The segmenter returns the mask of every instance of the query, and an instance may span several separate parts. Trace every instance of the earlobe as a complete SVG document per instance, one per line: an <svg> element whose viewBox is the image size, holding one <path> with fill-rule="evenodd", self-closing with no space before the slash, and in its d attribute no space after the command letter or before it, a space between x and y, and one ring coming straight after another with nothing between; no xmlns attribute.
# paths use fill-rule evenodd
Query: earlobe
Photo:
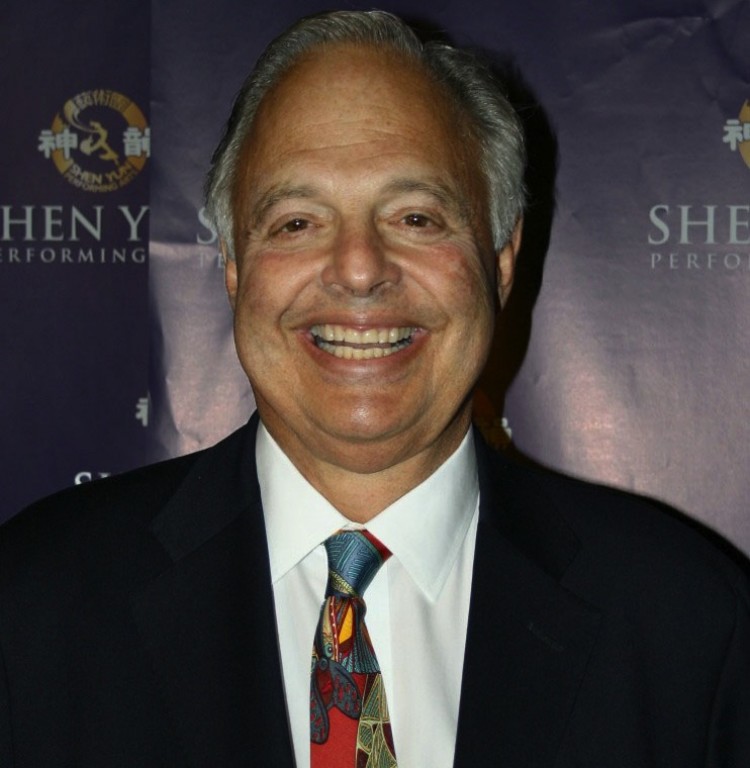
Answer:
<svg viewBox="0 0 750 768"><path fill-rule="evenodd" d="M509 296L513 283L515 272L516 257L520 248L522 232L523 220L519 218L508 241L497 254L497 278L498 294L500 302L500 307L504 306Z"/></svg>
<svg viewBox="0 0 750 768"><path fill-rule="evenodd" d="M229 301L233 311L236 305L236 298L238 283L237 265L236 261L228 256L228 250L224 240L220 240L220 247L224 263L225 275L225 285Z"/></svg>

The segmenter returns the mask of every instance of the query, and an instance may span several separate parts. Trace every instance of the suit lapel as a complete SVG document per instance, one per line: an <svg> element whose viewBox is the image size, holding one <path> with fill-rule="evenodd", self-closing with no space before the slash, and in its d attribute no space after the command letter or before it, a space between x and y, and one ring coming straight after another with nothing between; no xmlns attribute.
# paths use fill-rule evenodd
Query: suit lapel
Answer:
<svg viewBox="0 0 750 768"><path fill-rule="evenodd" d="M271 765L286 768L293 765L276 634L276 627L263 517L255 472L254 441L257 422L200 457L182 487L154 522L152 530L173 559L172 565L133 599L133 614L151 658L176 732L183 745L188 764L196 767Z"/></svg>
<svg viewBox="0 0 750 768"><path fill-rule="evenodd" d="M457 740L455 768L551 766L559 748L598 629L599 614L561 586L560 579L576 554L579 544L561 516L556 514L554 500L545 497L534 483L503 462L496 462L482 445L478 448L481 501Z"/></svg>

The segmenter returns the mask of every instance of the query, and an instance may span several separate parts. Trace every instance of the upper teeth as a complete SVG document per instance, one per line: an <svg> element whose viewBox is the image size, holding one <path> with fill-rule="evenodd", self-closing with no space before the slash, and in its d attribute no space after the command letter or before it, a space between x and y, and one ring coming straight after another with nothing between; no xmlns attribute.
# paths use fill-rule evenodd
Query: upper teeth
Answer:
<svg viewBox="0 0 750 768"><path fill-rule="evenodd" d="M312 326L311 332L319 348L339 358L359 360L386 357L407 346L411 343L414 327L375 328L360 330L337 325L326 324Z"/></svg>
<svg viewBox="0 0 750 768"><path fill-rule="evenodd" d="M315 336L329 342L343 342L353 344L393 344L408 338L413 334L413 327L375 328L360 330L337 325L326 324L324 325L316 325L311 328L311 333Z"/></svg>

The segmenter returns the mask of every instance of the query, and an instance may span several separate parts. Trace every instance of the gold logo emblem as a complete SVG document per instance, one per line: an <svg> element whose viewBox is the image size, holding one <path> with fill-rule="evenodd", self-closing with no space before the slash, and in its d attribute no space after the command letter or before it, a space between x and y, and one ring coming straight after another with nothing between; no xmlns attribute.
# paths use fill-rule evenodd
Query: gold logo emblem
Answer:
<svg viewBox="0 0 750 768"><path fill-rule="evenodd" d="M126 96L111 90L93 90L80 93L68 100L54 118L51 128L40 131L38 149L47 159L51 159L57 169L68 182L85 191L100 193L114 191L128 184L141 172L150 154L150 129L140 108Z"/></svg>
<svg viewBox="0 0 750 768"><path fill-rule="evenodd" d="M737 118L727 120L724 125L724 131L723 142L727 144L732 151L739 151L740 154L746 165L750 168L750 101L746 100L743 105Z"/></svg>

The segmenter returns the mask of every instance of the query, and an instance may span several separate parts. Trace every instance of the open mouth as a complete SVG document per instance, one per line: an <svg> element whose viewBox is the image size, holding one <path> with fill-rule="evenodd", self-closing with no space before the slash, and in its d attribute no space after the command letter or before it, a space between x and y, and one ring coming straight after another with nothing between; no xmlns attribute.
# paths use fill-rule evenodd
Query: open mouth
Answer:
<svg viewBox="0 0 750 768"><path fill-rule="evenodd" d="M338 325L314 325L310 330L315 344L320 349L339 358L360 360L387 357L411 345L416 328L411 327L375 328L360 330Z"/></svg>

